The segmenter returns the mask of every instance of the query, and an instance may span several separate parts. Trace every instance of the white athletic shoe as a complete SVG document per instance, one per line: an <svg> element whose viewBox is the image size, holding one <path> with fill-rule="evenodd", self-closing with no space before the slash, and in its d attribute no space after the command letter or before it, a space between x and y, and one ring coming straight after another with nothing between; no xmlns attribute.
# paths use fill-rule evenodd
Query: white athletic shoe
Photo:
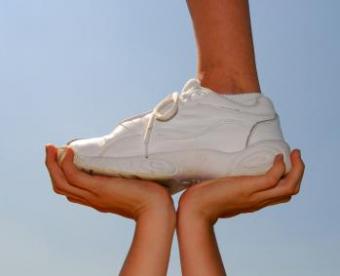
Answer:
<svg viewBox="0 0 340 276"><path fill-rule="evenodd" d="M222 95L200 85L199 80L191 79L184 86L181 93L174 92L163 99L153 110L138 114L121 121L110 134L96 138L75 140L66 145L75 151L74 163L79 168L101 174L152 180L167 186L172 194L184 189L188 185L194 184L204 180L235 175L253 175L264 174L271 166L276 154L283 153L287 172L291 166L289 157L290 149L288 144L284 140L280 125L279 118L270 99L259 93L253 93ZM62 158L65 147L59 149L59 159Z"/></svg>

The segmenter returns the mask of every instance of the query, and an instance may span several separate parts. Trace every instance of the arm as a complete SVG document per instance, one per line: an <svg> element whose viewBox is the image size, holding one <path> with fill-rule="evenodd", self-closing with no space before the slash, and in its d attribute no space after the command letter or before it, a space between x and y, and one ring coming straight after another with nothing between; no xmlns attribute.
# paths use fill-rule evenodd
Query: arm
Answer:
<svg viewBox="0 0 340 276"><path fill-rule="evenodd" d="M124 276L129 275L148 275L153 276L166 275L173 235L175 228L176 213L171 196L165 188L158 184L146 180L128 179L116 177L111 177L87 174L76 168L73 163L73 153L71 149L68 150L66 155L60 165L57 162L57 150L54 146L50 145L46 147L46 165L50 174L53 186L53 190L57 193L64 196L71 202L94 208L101 212L107 212L117 214L127 218L133 219L136 223L134 236L131 247L121 270L120 275Z"/></svg>
<svg viewBox="0 0 340 276"><path fill-rule="evenodd" d="M304 171L304 164L301 158L299 151L295 150L291 153L292 168L288 174L284 176L285 168L282 155L277 156L272 167L265 175L259 176L248 176L226 177L207 181L193 186L183 193L180 199L179 206L177 213L177 232L179 243L182 271L183 275L187 276L196 275L205 275L209 276L226 275L222 260L218 248L214 232L214 225L219 218L231 217L243 213L256 211L270 205L278 204L289 201L291 197L299 192L300 186Z"/></svg>
<svg viewBox="0 0 340 276"><path fill-rule="evenodd" d="M121 276L126 275L167 275L167 271L175 225L175 212L171 209L158 212L160 211L152 212L154 211L147 212L140 216L136 223L135 234L127 257L126 258L120 274Z"/></svg>
<svg viewBox="0 0 340 276"><path fill-rule="evenodd" d="M222 259L219 251L214 231L213 225L209 222L201 217L191 213L190 210L185 211L183 209L178 212L179 216L177 230L181 263L182 274L186 276L195 275L205 275L209 276L222 275L226 275L223 265Z"/></svg>

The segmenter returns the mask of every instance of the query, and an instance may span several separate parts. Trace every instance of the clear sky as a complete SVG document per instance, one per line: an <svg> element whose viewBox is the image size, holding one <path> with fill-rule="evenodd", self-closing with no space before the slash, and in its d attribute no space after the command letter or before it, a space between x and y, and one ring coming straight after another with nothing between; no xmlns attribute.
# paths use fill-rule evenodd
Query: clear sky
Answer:
<svg viewBox="0 0 340 276"><path fill-rule="evenodd" d="M172 91L180 90L186 80L195 75L195 44L185 0L158 1L70 0L0 0L0 116L1 120L0 157L1 190L0 195L0 275L69 276L117 275L128 250L134 229L133 222L115 215L102 214L88 208L72 205L60 196L53 194L44 162L44 143L62 144L71 138L100 136L110 132L120 120L151 108ZM259 74L263 93L272 98L280 116L285 138L294 147L301 148L306 165L306 171L301 191L289 204L272 207L256 213L218 221L216 233L224 262L230 275L241 276L320 276L340 276L340 232L339 201L340 187L338 178L340 147L339 103L340 33L340 2L336 0L289 0L281 1L263 0L251 2L252 21ZM175 238L169 268L169 275L181 275L177 243Z"/></svg>

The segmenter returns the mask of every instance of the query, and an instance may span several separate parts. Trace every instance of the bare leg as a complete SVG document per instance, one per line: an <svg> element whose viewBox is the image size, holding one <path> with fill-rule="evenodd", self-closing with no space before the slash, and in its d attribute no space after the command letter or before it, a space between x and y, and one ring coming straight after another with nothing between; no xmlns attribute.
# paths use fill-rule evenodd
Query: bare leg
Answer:
<svg viewBox="0 0 340 276"><path fill-rule="evenodd" d="M197 78L201 81L202 85L222 94L230 94L250 92L260 92L260 87L257 75L253 45L248 0L187 0L193 23L196 39L198 54L198 59Z"/></svg>

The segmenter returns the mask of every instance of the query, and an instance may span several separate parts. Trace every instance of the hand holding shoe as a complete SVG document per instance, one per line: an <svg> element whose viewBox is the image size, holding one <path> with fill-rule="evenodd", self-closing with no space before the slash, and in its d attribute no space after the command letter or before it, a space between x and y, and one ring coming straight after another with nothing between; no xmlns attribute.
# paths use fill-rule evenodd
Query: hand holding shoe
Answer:
<svg viewBox="0 0 340 276"><path fill-rule="evenodd" d="M184 221L190 217L194 217L205 220L213 224L220 218L231 217L241 213L251 212L256 211L270 205L278 204L289 201L291 197L299 192L300 186L304 172L304 163L301 158L299 150L293 150L290 155L292 165L292 169L285 176L285 165L281 154L277 155L271 168L264 175L258 176L244 176L224 177L203 182L195 185L186 190L181 196L179 204L179 214Z"/></svg>
<svg viewBox="0 0 340 276"><path fill-rule="evenodd" d="M46 148L46 165L49 171L53 186L53 190L57 193L65 196L69 201L91 207L102 212L109 212L137 220L141 214L149 212L158 212L175 213L172 199L166 188L156 183L147 180L129 179L97 175L90 175L76 168L73 162L74 152L68 148L65 157L59 166L57 160L57 148L50 144Z"/></svg>

